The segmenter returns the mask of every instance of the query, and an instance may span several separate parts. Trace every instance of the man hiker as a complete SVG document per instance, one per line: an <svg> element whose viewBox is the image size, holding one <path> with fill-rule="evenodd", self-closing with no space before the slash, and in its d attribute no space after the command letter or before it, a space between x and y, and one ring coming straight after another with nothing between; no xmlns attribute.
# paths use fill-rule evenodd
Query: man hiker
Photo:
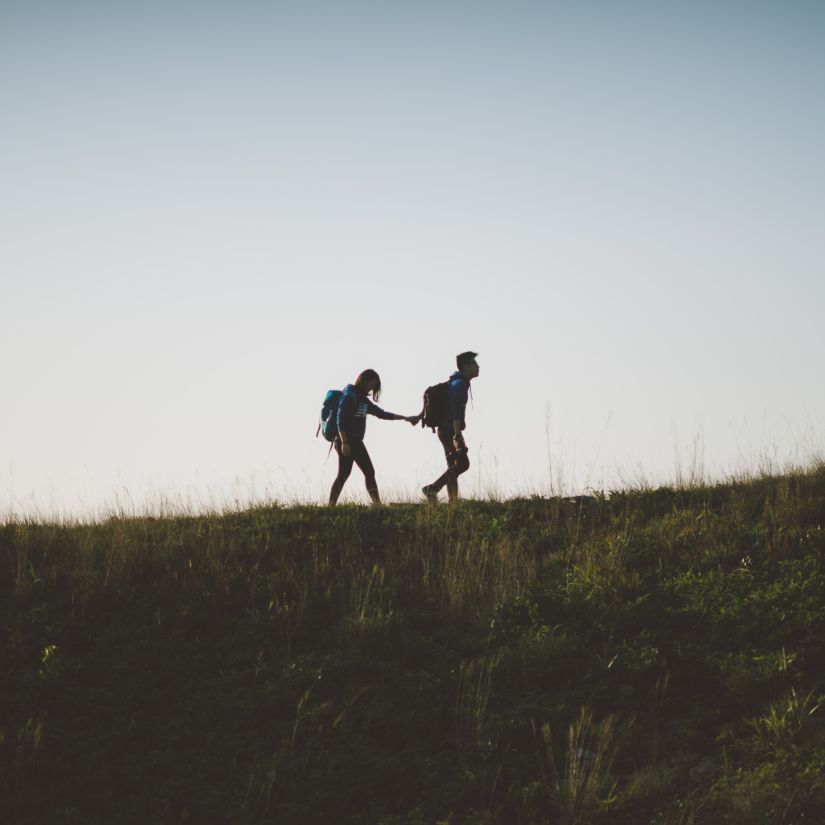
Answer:
<svg viewBox="0 0 825 825"><path fill-rule="evenodd" d="M437 425L437 434L445 453L448 469L434 482L423 487L422 491L429 502L435 503L440 490L446 485L450 502L458 501L458 476L467 471L470 465L467 447L462 433L465 427L465 412L471 380L479 375L479 366L476 360L478 353L466 351L456 357L457 369L450 377L447 389L447 403L444 415Z"/></svg>

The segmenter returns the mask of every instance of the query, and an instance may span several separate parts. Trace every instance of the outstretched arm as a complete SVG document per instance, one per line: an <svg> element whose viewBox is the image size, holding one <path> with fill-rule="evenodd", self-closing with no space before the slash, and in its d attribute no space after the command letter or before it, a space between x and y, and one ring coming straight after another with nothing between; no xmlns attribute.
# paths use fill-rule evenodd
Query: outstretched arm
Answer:
<svg viewBox="0 0 825 825"><path fill-rule="evenodd" d="M419 416L406 416L386 411L379 407L373 402L368 400L368 413L378 418L386 420L403 420L413 425L417 424L419 420Z"/></svg>

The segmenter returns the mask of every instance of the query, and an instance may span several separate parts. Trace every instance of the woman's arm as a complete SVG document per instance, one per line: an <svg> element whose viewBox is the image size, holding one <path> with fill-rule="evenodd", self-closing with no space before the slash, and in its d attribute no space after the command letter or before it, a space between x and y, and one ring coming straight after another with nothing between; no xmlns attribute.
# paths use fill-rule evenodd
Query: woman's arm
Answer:
<svg viewBox="0 0 825 825"><path fill-rule="evenodd" d="M417 416L406 416L386 411L367 398L368 409L368 413L378 418L385 420L404 420L414 425L414 424L418 423L419 417Z"/></svg>

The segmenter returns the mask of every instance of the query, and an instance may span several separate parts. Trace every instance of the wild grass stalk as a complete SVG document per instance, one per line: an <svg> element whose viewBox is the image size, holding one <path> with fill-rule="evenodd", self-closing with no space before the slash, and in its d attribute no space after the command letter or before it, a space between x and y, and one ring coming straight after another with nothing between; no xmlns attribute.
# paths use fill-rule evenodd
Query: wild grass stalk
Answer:
<svg viewBox="0 0 825 825"><path fill-rule="evenodd" d="M473 660L461 662L458 675L458 696L456 706L456 729L459 741L468 745L478 745L481 740L485 715L492 687L492 674L501 662L501 654L497 653L490 656L484 656Z"/></svg>
<svg viewBox="0 0 825 825"><path fill-rule="evenodd" d="M576 719L569 725L563 750L554 738L549 724L544 724L541 729L546 763L549 767L547 779L559 822L563 825L580 825L589 821L599 809L601 803L611 794L612 784L611 770L626 730L612 714L597 722L590 708L582 707Z"/></svg>

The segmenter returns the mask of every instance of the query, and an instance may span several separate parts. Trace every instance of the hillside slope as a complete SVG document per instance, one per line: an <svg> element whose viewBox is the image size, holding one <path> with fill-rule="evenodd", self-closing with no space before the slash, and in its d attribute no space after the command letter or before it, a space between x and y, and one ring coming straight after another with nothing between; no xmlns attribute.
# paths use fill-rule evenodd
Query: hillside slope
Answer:
<svg viewBox="0 0 825 825"><path fill-rule="evenodd" d="M0 819L6 823L379 823L393 825L428 823L782 823L825 822L825 572L825 467L805 473L696 489L631 491L586 500L534 499L427 506L262 509L223 516L115 519L93 525L7 524L0 527Z"/></svg>

